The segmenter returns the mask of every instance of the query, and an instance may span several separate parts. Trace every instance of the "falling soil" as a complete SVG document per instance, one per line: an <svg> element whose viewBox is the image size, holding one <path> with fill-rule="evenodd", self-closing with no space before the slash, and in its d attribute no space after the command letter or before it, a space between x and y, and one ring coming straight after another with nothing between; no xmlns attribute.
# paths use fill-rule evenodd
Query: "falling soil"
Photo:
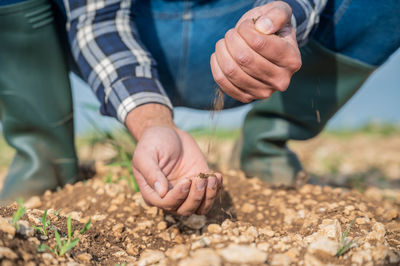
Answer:
<svg viewBox="0 0 400 266"><path fill-rule="evenodd" d="M212 109L211 108L210 115L210 120L213 120L216 112L220 112L223 110L224 106L224 94L222 90L218 87L217 87L215 92ZM217 124L215 121L211 129L211 133L208 142L206 153L207 156L211 154L212 152L213 144L215 137L215 135Z"/></svg>
<svg viewBox="0 0 400 266"><path fill-rule="evenodd" d="M48 238L43 238L37 231L30 236L10 232L7 220L16 211L16 204L0 208L0 257L2 265L24 265L49 264L78 265L73 263L88 265L112 265L126 263L130 265L259 265L265 264L278 265L363 265L368 262L372 265L397 265L400 261L400 227L399 206L385 200L377 201L356 192L336 188L307 185L298 190L272 188L258 179L246 179L243 173L227 169L222 171L224 175L224 189L207 216L178 217L168 214L157 208L147 206L139 193L132 192L126 180L120 180L119 176L124 174L120 168L97 165L97 174L93 179L67 186L56 192L46 192L43 196L31 198L26 204L29 208L22 218L31 225L40 226L40 217L47 208L52 228L56 228L64 237L67 233L66 218L71 215L74 227L79 228L91 218L92 226L85 234L78 236L80 240L77 246L61 258L49 252L38 252L37 247L42 243L52 247L56 245L52 229ZM353 225L346 239L354 243L348 252L338 258L335 254L344 231L353 220ZM110 171L114 174L111 182L105 182L105 177Z"/></svg>

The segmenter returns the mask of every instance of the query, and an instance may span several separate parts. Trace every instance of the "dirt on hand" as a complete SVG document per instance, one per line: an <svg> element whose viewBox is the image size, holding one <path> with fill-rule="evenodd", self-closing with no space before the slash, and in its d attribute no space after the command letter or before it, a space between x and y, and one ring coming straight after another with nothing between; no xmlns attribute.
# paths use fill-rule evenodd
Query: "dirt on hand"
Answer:
<svg viewBox="0 0 400 266"><path fill-rule="evenodd" d="M400 261L400 205L380 197L379 202L375 197L337 188L306 185L297 191L274 188L257 179L246 179L243 173L226 169L222 171L224 178L224 189L208 215L184 217L172 216L155 207L147 206L139 193L132 192L127 181L118 177L125 174L119 167L108 167L98 164L96 177L88 181L66 186L57 192L47 192L42 196L27 201L28 208L21 220L30 225L40 226L43 211L47 209L50 222L49 236L45 237L35 230L28 235L14 232L8 220L16 210L16 204L0 208L0 255L1 265L35 265L39 264L84 265L182 265L355 265L398 265ZM83 235L75 233L74 237L79 238L79 243L61 258L50 251L38 252L38 245L43 244L56 247L55 228L65 240L68 231L66 222L68 215L73 219L72 228L81 228L90 218L93 226ZM350 243L345 253L337 256L340 247ZM104 181L104 176L111 171L113 175L112 180ZM351 223L351 228L344 234Z"/></svg>

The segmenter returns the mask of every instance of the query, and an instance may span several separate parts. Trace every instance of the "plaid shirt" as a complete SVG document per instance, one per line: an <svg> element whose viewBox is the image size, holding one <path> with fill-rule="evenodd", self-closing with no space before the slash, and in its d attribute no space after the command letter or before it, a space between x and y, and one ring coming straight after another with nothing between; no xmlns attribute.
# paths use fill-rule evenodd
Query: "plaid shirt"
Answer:
<svg viewBox="0 0 400 266"><path fill-rule="evenodd" d="M77 62L82 74L101 102L101 114L112 116L124 123L128 113L137 106L148 103L159 103L167 106L172 109L172 104L158 79L155 61L140 41L137 30L131 15L131 0L64 0L67 13L67 29L74 58ZM319 15L328 0L286 0L293 10L292 24L297 28L297 37L300 44L305 42L309 33L318 22ZM255 6L263 5L274 0L255 1Z"/></svg>

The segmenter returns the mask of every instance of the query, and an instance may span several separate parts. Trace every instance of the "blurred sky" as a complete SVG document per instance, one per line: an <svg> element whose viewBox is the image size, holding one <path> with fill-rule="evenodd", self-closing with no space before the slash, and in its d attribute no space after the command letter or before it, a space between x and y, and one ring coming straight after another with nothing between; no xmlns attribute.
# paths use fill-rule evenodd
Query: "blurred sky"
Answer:
<svg viewBox="0 0 400 266"><path fill-rule="evenodd" d="M400 50L399 48L393 56L371 76L363 86L353 97L331 120L328 124L328 129L355 128L371 122L400 124ZM210 119L210 115L208 111L201 111L185 108L176 108L175 113L175 120L178 126L186 130L204 127L217 126L223 128L237 128L241 126L246 113L252 107L248 105L243 107L227 110L215 115L213 120ZM97 112L85 107L88 104L92 106L100 105L87 85L77 78L72 75L72 81L76 118L75 123L78 134L86 132L92 128L93 121L96 121L97 126L104 129L119 127L120 123L116 122L113 118L102 117ZM87 119L87 115L91 117L92 123Z"/></svg>

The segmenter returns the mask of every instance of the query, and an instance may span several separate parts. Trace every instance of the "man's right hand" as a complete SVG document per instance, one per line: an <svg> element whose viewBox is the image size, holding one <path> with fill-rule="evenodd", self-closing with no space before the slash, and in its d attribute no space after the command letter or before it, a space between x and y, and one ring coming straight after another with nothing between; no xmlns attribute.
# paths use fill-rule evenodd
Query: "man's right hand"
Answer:
<svg viewBox="0 0 400 266"><path fill-rule="evenodd" d="M144 199L146 203L180 215L201 214L207 213L211 207L222 185L222 176L217 173L215 177L211 176L206 179L201 179L198 174L210 172L205 158L197 144L191 136L185 132L176 128L172 120L171 112L167 107L157 104L146 104L135 109L128 115L126 125L138 142L132 161L133 171Z"/></svg>

